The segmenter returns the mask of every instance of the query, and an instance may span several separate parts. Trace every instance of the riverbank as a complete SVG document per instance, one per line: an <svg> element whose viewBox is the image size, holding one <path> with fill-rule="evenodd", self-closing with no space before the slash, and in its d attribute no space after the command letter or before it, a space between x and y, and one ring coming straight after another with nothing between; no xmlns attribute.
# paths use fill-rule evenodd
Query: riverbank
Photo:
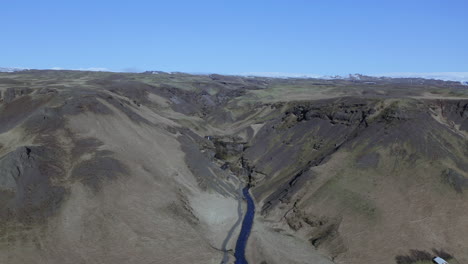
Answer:
<svg viewBox="0 0 468 264"><path fill-rule="evenodd" d="M229 253L228 246L229 242L231 239L234 232L238 227L242 221L242 213L243 193L243 189L242 184L243 183L239 182L238 195L237 200L238 198L238 203L237 212L238 218L237 220L229 231L222 245L222 249L224 253L223 258L221 262L221 264L228 264L229 262Z"/></svg>

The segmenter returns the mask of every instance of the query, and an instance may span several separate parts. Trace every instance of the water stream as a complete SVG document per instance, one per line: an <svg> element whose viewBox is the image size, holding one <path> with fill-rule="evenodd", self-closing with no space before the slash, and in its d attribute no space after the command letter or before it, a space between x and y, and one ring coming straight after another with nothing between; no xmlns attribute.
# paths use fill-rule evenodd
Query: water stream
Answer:
<svg viewBox="0 0 468 264"><path fill-rule="evenodd" d="M247 243L251 230L253 223L255 211L255 205L252 198L249 193L250 185L249 185L243 189L243 195L247 202L247 210L243 220L241 230L236 244L234 257L235 255L235 259L236 257L235 264L248 264L245 255L245 251Z"/></svg>

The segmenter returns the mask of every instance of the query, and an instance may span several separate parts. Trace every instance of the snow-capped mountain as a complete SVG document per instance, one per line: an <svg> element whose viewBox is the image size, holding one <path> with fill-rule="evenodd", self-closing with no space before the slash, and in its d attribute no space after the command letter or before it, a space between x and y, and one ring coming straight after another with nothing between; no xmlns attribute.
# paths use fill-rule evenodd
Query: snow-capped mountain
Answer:
<svg viewBox="0 0 468 264"><path fill-rule="evenodd" d="M0 72L13 72L25 70L25 69L20 68L4 67L0 67Z"/></svg>
<svg viewBox="0 0 468 264"><path fill-rule="evenodd" d="M309 78L332 79L362 80L370 77L381 78L379 77L398 78L416 78L431 79L447 81L458 81L464 85L468 85L468 72L444 72L422 73L414 73L408 72L396 73L392 73L372 74L368 75L364 74L332 75L309 74L295 73L269 72L254 72L250 73L243 73L238 75L245 76L256 76L260 77L281 78Z"/></svg>
<svg viewBox="0 0 468 264"><path fill-rule="evenodd" d="M431 79L449 81L458 81L463 83L467 83L468 81L468 72L439 72L419 73L404 72L402 73L392 73L376 74L372 76L381 76L395 78L416 78Z"/></svg>

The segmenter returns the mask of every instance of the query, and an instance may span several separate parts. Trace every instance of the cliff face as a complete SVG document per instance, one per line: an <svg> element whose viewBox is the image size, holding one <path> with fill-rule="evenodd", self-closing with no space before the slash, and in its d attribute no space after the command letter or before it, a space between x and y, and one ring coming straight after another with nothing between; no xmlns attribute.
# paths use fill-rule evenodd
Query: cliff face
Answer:
<svg viewBox="0 0 468 264"><path fill-rule="evenodd" d="M330 256L338 263L350 261L392 263L397 256L406 254L409 249L423 250L446 249L462 258L464 247L458 242L465 241L460 232L465 232L466 228L463 223L466 219L464 212L467 208L465 191L468 165L468 152L466 107L468 100L365 99L341 98L330 100L301 103L294 103L283 106L282 115L266 123L253 139L244 156L252 170L262 176L255 183L254 194L261 207L261 219L281 232L301 237L324 254Z"/></svg>
<svg viewBox="0 0 468 264"><path fill-rule="evenodd" d="M25 71L0 75L0 263L219 263L227 255L233 261L232 253L239 228L231 230L238 219L238 205L244 206L238 189L250 182L257 212L247 251L247 257L251 263L392 263L410 258L414 252L443 252L466 262L466 218L468 174L468 92L456 83L383 79L372 79L372 83L353 80L323 80L248 78L216 75L202 76L183 74L126 74L61 71Z"/></svg>

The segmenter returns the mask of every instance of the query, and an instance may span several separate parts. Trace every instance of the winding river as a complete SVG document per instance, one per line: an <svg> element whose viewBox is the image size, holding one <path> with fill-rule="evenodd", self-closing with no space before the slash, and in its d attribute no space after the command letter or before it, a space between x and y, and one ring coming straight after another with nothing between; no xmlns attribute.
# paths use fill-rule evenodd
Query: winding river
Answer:
<svg viewBox="0 0 468 264"><path fill-rule="evenodd" d="M242 224L241 230L236 244L234 256L236 257L235 264L248 264L245 255L245 251L247 243L251 230L253 224L255 209L255 205L252 198L249 193L250 185L249 185L243 189L243 195L247 202L247 210L244 218Z"/></svg>

